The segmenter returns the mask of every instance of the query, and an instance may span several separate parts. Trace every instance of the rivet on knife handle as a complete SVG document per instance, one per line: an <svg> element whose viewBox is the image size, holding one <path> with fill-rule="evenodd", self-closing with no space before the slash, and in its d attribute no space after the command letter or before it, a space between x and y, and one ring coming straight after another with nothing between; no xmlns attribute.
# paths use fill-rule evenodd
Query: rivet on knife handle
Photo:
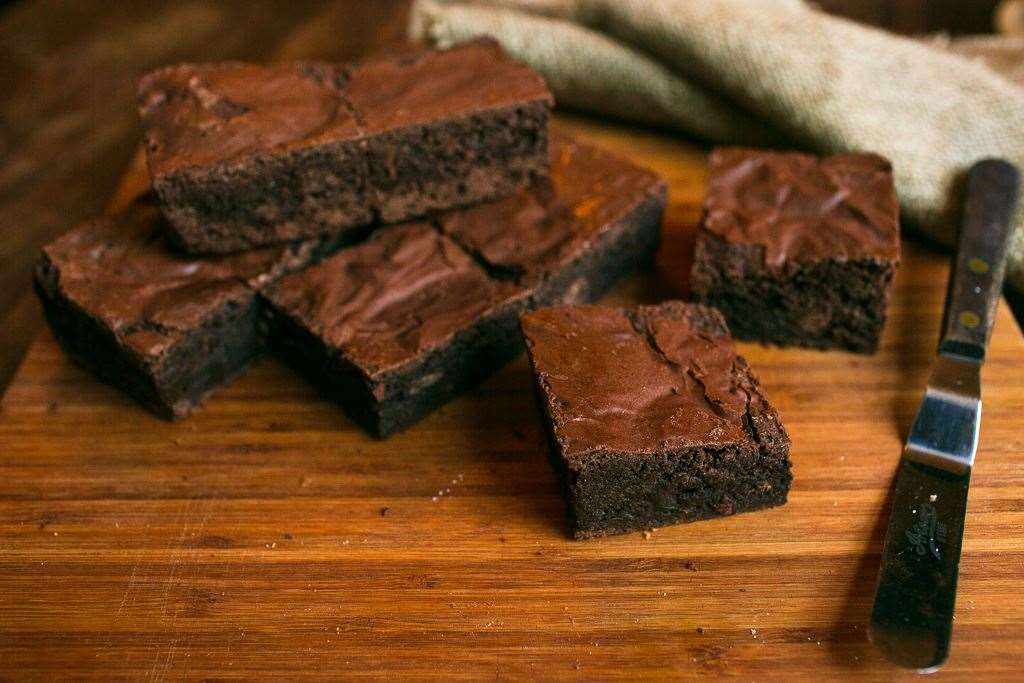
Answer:
<svg viewBox="0 0 1024 683"><path fill-rule="evenodd" d="M869 631L873 642L894 663L923 672L936 671L948 658L969 483L977 447L981 412L980 373L1001 290L1009 239L1013 228L1019 181L1017 168L1004 161L986 159L970 169L959 247L950 280L939 352L923 400L911 428L898 469Z"/></svg>
<svg viewBox="0 0 1024 683"><path fill-rule="evenodd" d="M1018 169L1006 161L991 159L976 163L969 172L963 222L955 264L951 278L940 352L982 359L990 335L1003 282L1009 238L1014 226L1013 215L1016 205L1019 182Z"/></svg>

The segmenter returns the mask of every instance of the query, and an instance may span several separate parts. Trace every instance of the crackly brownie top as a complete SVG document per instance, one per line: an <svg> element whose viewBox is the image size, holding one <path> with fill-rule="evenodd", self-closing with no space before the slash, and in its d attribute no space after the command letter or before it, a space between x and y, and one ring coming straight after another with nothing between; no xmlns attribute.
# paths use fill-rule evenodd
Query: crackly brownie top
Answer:
<svg viewBox="0 0 1024 683"><path fill-rule="evenodd" d="M371 57L352 66L347 87L348 98L366 133L371 134L407 125L445 119L487 109L502 108L540 101L551 105L553 99L542 78L526 65L508 57L493 38L480 38L446 50L416 51Z"/></svg>
<svg viewBox="0 0 1024 683"><path fill-rule="evenodd" d="M197 257L180 254L166 245L159 209L149 199L136 202L123 212L86 221L45 247L39 271L40 285L55 290L59 288L70 301L109 328L132 350L145 357L158 356L183 334L201 324L227 302L240 300L288 268L305 261L311 242L297 247L278 246L219 257Z"/></svg>
<svg viewBox="0 0 1024 683"><path fill-rule="evenodd" d="M551 173L548 179L505 199L443 214L438 219L442 230L499 271L529 280L543 275L554 266L575 256L610 223L622 217L653 193L664 191L665 182L653 173L590 145L578 143L563 135L553 133L550 145Z"/></svg>
<svg viewBox="0 0 1024 683"><path fill-rule="evenodd" d="M377 231L366 243L343 251L306 270L287 276L266 291L274 306L320 338L329 347L337 350L369 375L401 365L421 353L440 346L487 311L516 295L520 290L509 283L493 280L451 240L425 223L411 223Z"/></svg>
<svg viewBox="0 0 1024 683"><path fill-rule="evenodd" d="M184 64L162 68L146 75L140 80L138 97L139 109L146 135L147 154L152 174L162 174L187 166L200 166L230 159L259 150L283 150L293 145L313 144L320 140L355 137L360 129L344 97L346 74L343 67L319 63L293 63L265 66L233 62L213 64Z"/></svg>
<svg viewBox="0 0 1024 683"><path fill-rule="evenodd" d="M528 67L507 57L493 40L483 39L442 51L409 50L375 57L350 65L309 62L286 63L266 66L236 62L172 65L144 75L139 81L138 104L143 124L151 173L158 175L184 168L230 161L259 151L278 152L339 140L349 140L401 126L529 101L552 101L543 80Z"/></svg>
<svg viewBox="0 0 1024 683"><path fill-rule="evenodd" d="M703 228L731 242L763 246L766 265L778 267L787 262L810 262L824 260L854 260L867 258L899 260L899 210L890 162L875 154L843 154L820 158L810 155L738 148L718 148L712 152Z"/></svg>
<svg viewBox="0 0 1024 683"><path fill-rule="evenodd" d="M603 449L635 453L650 453L688 446L711 446L753 441L743 425L751 402L765 401L744 363L736 352L721 315L716 310L698 305L671 302L632 310L586 305L542 309L524 314L521 319L533 365L547 397L549 414L564 455L570 459Z"/></svg>

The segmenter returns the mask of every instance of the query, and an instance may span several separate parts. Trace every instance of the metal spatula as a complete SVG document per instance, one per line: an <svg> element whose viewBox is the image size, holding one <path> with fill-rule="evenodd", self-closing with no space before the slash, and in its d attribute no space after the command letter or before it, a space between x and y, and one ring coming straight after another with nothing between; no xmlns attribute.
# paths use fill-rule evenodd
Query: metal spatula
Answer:
<svg viewBox="0 0 1024 683"><path fill-rule="evenodd" d="M1012 231L1019 186L1019 170L1003 160L984 160L973 166L968 175L966 203L958 250L951 276L938 355L924 398L912 426L899 465L891 515L882 554L882 561L870 627L871 639L891 662L926 673L938 669L948 657L969 482L978 442L981 407L980 374L1003 283L1009 239Z"/></svg>

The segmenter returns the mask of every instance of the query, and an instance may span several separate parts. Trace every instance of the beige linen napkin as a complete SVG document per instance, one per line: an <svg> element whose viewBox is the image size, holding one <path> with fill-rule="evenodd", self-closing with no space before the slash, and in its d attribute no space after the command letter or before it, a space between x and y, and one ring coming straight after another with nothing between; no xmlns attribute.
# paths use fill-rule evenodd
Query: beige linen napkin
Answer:
<svg viewBox="0 0 1024 683"><path fill-rule="evenodd" d="M982 64L912 39L900 37L826 14L796 0L419 0L413 5L410 34L445 47L480 35L493 35L509 52L542 72L561 104L627 120L670 127L712 142L779 146L787 143L824 153L858 150L877 151L893 161L902 208L912 225L943 244L951 244L958 219L961 180L965 171L976 159L1000 155L1024 167L1024 90ZM1008 279L1015 288L1024 292L1024 231L1018 229L1013 242Z"/></svg>

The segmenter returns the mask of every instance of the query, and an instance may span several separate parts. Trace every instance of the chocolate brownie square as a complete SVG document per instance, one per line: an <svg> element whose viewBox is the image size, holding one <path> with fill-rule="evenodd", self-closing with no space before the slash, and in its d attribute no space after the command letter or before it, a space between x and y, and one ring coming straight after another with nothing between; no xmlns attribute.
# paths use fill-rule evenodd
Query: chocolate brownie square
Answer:
<svg viewBox="0 0 1024 683"><path fill-rule="evenodd" d="M512 198L436 217L433 221L381 228L362 245L342 251L314 267L286 277L264 292L270 303L272 343L280 355L344 408L358 423L379 438L403 429L493 372L523 350L517 316L525 309L562 301L590 300L602 294L618 277L651 261L658 240L666 186L657 176L610 155L566 139L553 141L553 176Z"/></svg>
<svg viewBox="0 0 1024 683"><path fill-rule="evenodd" d="M140 79L138 96L151 178L176 242L190 252L225 252L352 230L381 220L392 222L512 194L548 172L547 124L552 98L542 79L528 67L505 56L494 41L483 39L442 51L407 51L376 57L355 64L293 63L264 66L243 63L183 64L154 71Z"/></svg>
<svg viewBox="0 0 1024 683"><path fill-rule="evenodd" d="M547 308L525 313L521 322L550 441L550 456L561 481L574 536L586 538L699 520L784 504L790 484L789 437L745 360L735 350L724 321L716 310L699 305L670 302L628 310L582 305Z"/></svg>
<svg viewBox="0 0 1024 683"><path fill-rule="evenodd" d="M722 147L711 154L709 182L690 281L694 299L721 309L735 337L776 344L841 349L864 353L876 352L885 321L891 286L900 257L899 210L890 163L875 154L844 154L820 158L804 154Z"/></svg>
<svg viewBox="0 0 1024 683"><path fill-rule="evenodd" d="M121 213L88 220L45 247L36 270L35 285L49 323L60 344L76 362L106 382L121 389L160 416L168 419L185 416L212 390L237 373L265 348L257 290L287 272L306 265L331 247L331 243L317 240L218 257L194 257L178 253L166 245L164 222L152 197L139 200Z"/></svg>

